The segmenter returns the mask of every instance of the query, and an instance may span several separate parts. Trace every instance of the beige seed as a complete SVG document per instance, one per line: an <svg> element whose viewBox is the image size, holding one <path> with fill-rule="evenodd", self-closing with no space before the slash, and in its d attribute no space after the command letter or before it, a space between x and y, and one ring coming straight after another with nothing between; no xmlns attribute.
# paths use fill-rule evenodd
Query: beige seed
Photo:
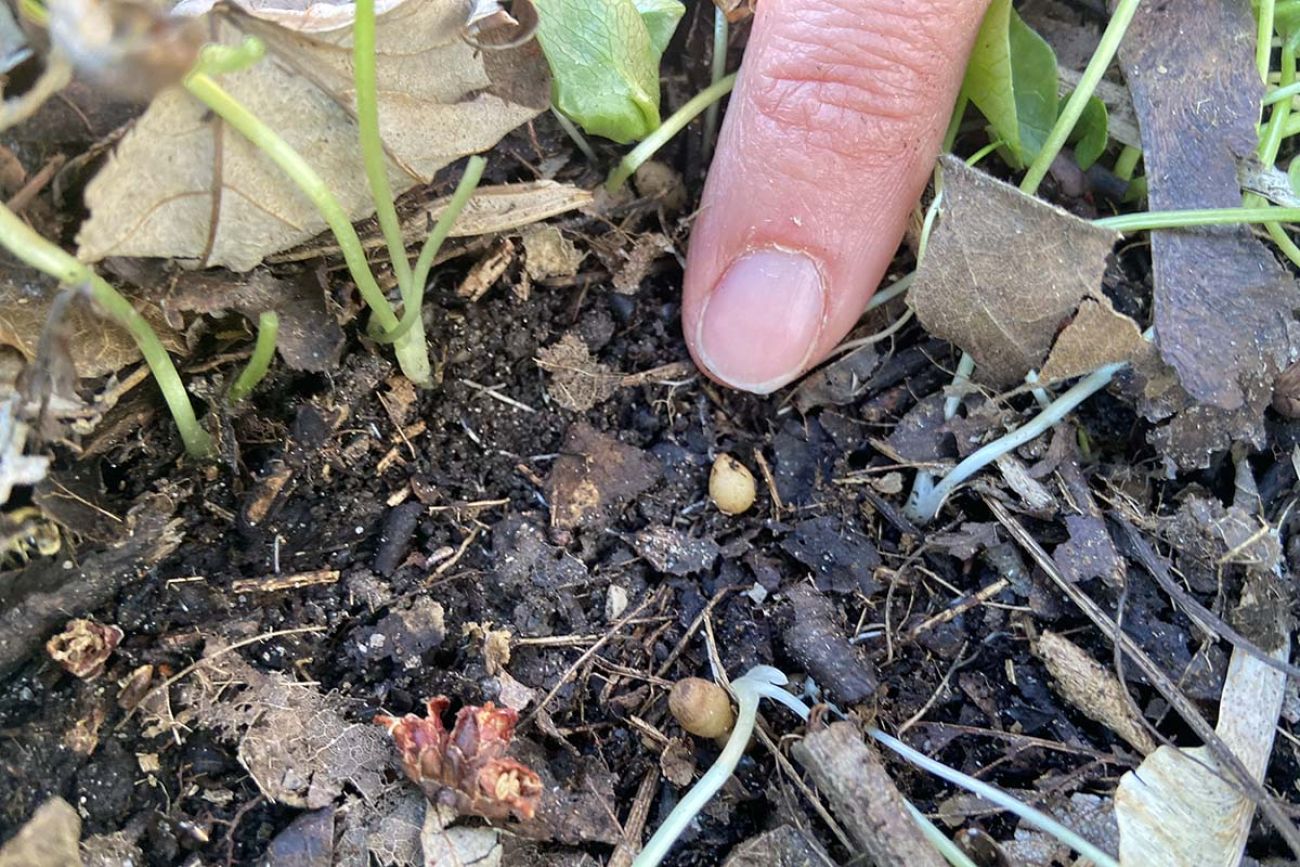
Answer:
<svg viewBox="0 0 1300 867"><path fill-rule="evenodd" d="M722 687L710 681L699 678L686 678L674 684L669 695L669 709L684 730L694 735L709 738L719 738L729 733L734 726L735 718L728 694Z"/></svg>
<svg viewBox="0 0 1300 867"><path fill-rule="evenodd" d="M710 497L719 510L728 515L739 515L748 510L753 504L756 498L756 484L754 476L746 466L730 455L725 453L719 455L714 462L710 475L709 488Z"/></svg>

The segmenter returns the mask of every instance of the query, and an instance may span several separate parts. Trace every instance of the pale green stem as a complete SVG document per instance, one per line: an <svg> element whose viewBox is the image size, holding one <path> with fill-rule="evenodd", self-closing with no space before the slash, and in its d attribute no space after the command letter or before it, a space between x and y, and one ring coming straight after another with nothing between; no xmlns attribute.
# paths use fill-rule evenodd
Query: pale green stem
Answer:
<svg viewBox="0 0 1300 867"><path fill-rule="evenodd" d="M1300 82L1296 82L1284 87L1280 87L1269 92L1263 100L1263 105L1268 106L1285 100L1289 100L1300 94Z"/></svg>
<svg viewBox="0 0 1300 867"><path fill-rule="evenodd" d="M1087 104L1112 61L1139 5L1140 0L1118 0L1107 26L1075 89L1067 101L1040 151L1029 168L1020 185L1022 192L1033 194L1049 170L1052 162L1065 144Z"/></svg>
<svg viewBox="0 0 1300 867"><path fill-rule="evenodd" d="M1085 377L1057 398L1033 419L1015 430L986 445L970 455L951 470L935 485L919 473L905 512L913 520L923 524L930 523L947 498L958 486L998 458L1031 441L1061 421L1082 402L1108 385L1116 372L1124 367L1126 363L1113 363L1103 367Z"/></svg>
<svg viewBox="0 0 1300 867"><path fill-rule="evenodd" d="M1258 22L1256 52L1256 65L1262 81L1267 82L1271 63L1271 50L1275 19L1275 0L1260 0L1258 12Z"/></svg>
<svg viewBox="0 0 1300 867"><path fill-rule="evenodd" d="M478 155L470 158L449 203L440 216L432 231L426 239L413 271L411 295L399 324L389 332L370 335L378 342L392 342L401 340L404 334L421 322L423 298L430 269L437 252L449 234L456 220L479 183L487 161Z"/></svg>
<svg viewBox="0 0 1300 867"><path fill-rule="evenodd" d="M573 122L553 105L551 109L553 115L561 127L588 160L594 164L599 164L599 159L595 151L582 133Z"/></svg>
<svg viewBox="0 0 1300 867"><path fill-rule="evenodd" d="M411 269L388 175L387 161L379 126L377 87L375 19L375 0L356 0L353 36L353 54L356 107L362 155L367 177L376 209L377 220L388 248L393 270L404 299L408 297L411 280Z"/></svg>
<svg viewBox="0 0 1300 867"><path fill-rule="evenodd" d="M0 243L21 261L68 286L88 285L94 301L131 335L153 375L174 419L186 450L191 456L201 458L210 455L212 450L211 438L198 421L184 386L168 354L150 325L128 300L86 265L38 234L9 209L0 205Z"/></svg>
<svg viewBox="0 0 1300 867"><path fill-rule="evenodd" d="M267 374L275 350L279 324L278 314L273 311L265 311L259 315L257 336L254 349L246 365L230 388L228 398L230 405L237 403L249 395Z"/></svg>
<svg viewBox="0 0 1300 867"><path fill-rule="evenodd" d="M729 23L721 6L715 6L715 18L713 36L711 67L711 85L715 85L725 76L729 33ZM704 126L703 151L706 157L712 153L718 128L719 104L714 101L706 110Z"/></svg>
<svg viewBox="0 0 1300 867"><path fill-rule="evenodd" d="M1094 225L1125 233L1152 230L1221 225L1300 222L1300 207L1255 207L1251 208L1225 208L1155 211L1120 215L1093 220Z"/></svg>
<svg viewBox="0 0 1300 867"><path fill-rule="evenodd" d="M735 82L736 74L732 73L701 91L670 116L653 132L624 157L611 173L606 183L606 189L611 193L617 191L636 170L665 144L709 106L730 92Z"/></svg>
<svg viewBox="0 0 1300 867"><path fill-rule="evenodd" d="M1021 818L1025 822L1051 835L1100 867L1120 867L1115 858L1048 815L1019 801L996 787L954 769L927 756L877 728L871 727L866 730L872 738L913 764L953 784L972 792Z"/></svg>
<svg viewBox="0 0 1300 867"><path fill-rule="evenodd" d="M398 319L371 272L360 240L346 212L320 176L293 147L230 95L207 74L199 72L186 77L185 88L272 160L316 207L334 234L350 273L361 295L371 309L374 320L383 330L390 331L398 325ZM424 342L422 323L417 321L411 329L394 343L394 350L403 373L416 385L427 385L431 380L427 349Z"/></svg>
<svg viewBox="0 0 1300 867"><path fill-rule="evenodd" d="M969 103L969 98L964 88L959 93L943 140L942 152L946 153L951 152L960 129L962 121Z"/></svg>

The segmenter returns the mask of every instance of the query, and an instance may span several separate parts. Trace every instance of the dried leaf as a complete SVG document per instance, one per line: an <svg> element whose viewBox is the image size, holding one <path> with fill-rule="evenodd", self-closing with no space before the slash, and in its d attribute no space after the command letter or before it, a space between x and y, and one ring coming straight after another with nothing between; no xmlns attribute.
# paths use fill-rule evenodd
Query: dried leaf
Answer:
<svg viewBox="0 0 1300 867"><path fill-rule="evenodd" d="M214 657L215 644L209 641L208 660L194 678L196 718L237 744L239 761L269 800L297 808L318 809L331 805L348 785L372 804L390 785L385 779L392 751L383 733L373 727L350 722L341 699L321 693L278 672L265 673L254 668L233 652Z"/></svg>
<svg viewBox="0 0 1300 867"><path fill-rule="evenodd" d="M1120 863L1148 867L1178 867L1193 864L1203 867L1234 867L1239 863L1256 806L1227 775L1222 775L1208 747L1182 749L1165 745L1149 755L1136 771L1125 772L1115 793L1115 812L1120 828ZM1217 733L1257 781L1261 780L1269 759L1286 684L1286 676L1238 648L1234 648L1221 698ZM1284 640L1280 647L1267 648L1276 659L1286 662L1290 642Z"/></svg>
<svg viewBox="0 0 1300 867"><path fill-rule="evenodd" d="M634 536L632 544L639 555L646 559L655 570L661 573L680 576L701 572L712 567L721 552L717 543L710 537L693 537L681 530L665 526L655 525L642 530Z"/></svg>
<svg viewBox="0 0 1300 867"><path fill-rule="evenodd" d="M1046 362L1038 373L1040 382L1048 384L1084 375L1114 360L1136 357L1146 349L1146 343L1136 322L1115 310L1109 298L1084 298L1069 324L1056 340Z"/></svg>
<svg viewBox="0 0 1300 867"><path fill-rule="evenodd" d="M561 407L576 411L585 411L611 397L618 389L621 376L611 371L609 367L594 360L581 337L569 331L556 343L538 351L537 364L553 375L548 392Z"/></svg>
<svg viewBox="0 0 1300 867"><path fill-rule="evenodd" d="M1079 647L1062 636L1046 630L1033 648L1054 679L1056 687L1062 696L1087 716L1105 725L1145 755L1156 750L1156 744L1140 720L1136 718L1130 702L1125 698L1124 687L1110 670L1106 669Z"/></svg>
<svg viewBox="0 0 1300 867"><path fill-rule="evenodd" d="M79 297L65 306L61 314L66 318L67 344L71 351L71 358L79 376L92 378L107 375L141 359L139 350L127 331L95 311L92 304ZM32 271L8 268L0 276L0 344L14 347L29 361L36 358L39 342L52 308L61 291L54 282ZM166 325L159 310L151 305L141 305L141 312L150 323L169 352L180 353L186 349L176 333Z"/></svg>
<svg viewBox="0 0 1300 867"><path fill-rule="evenodd" d="M427 807L420 838L425 867L470 867L497 867L501 864L504 848L500 840L500 832L490 827L448 826L458 817L455 809L448 806L430 803Z"/></svg>
<svg viewBox="0 0 1300 867"><path fill-rule="evenodd" d="M1139 8L1119 52L1140 124L1151 211L1241 206L1238 161L1256 152L1259 107L1264 87L1253 62L1254 21L1248 8L1230 0L1211 0L1195 4L1145 4ZM1175 370L1182 387L1197 401L1227 412L1257 406L1256 391L1294 358L1300 348L1300 329L1292 312L1300 307L1300 287L1247 225L1152 232L1154 324L1161 358ZM1234 419L1202 417L1199 424L1215 423L1231 436Z"/></svg>
<svg viewBox="0 0 1300 867"><path fill-rule="evenodd" d="M521 235L525 254L525 269L529 277L535 281L555 276L571 276L576 274L585 254L577 250L572 241L568 240L557 227L550 225L540 225L528 229Z"/></svg>
<svg viewBox="0 0 1300 867"><path fill-rule="evenodd" d="M551 523L555 527L569 530L578 527L599 528L605 526L611 509L648 490L660 477L662 470L657 460L641 450L625 444L582 423L570 427L548 481L548 492L551 505Z"/></svg>
<svg viewBox="0 0 1300 867"><path fill-rule="evenodd" d="M335 319L326 308L324 294L319 280L309 271L281 280L263 269L244 276L220 272L191 272L180 275L171 292L163 301L164 310L215 314L225 310L236 310L255 324L261 312L272 310L279 315L280 322L276 343L277 352L287 365L294 370L322 372L336 366L346 337Z"/></svg>
<svg viewBox="0 0 1300 867"><path fill-rule="evenodd" d="M502 238L473 266L456 290L457 297L473 302L478 301L500 278L514 260L515 250L513 242L507 238Z"/></svg>
<svg viewBox="0 0 1300 867"><path fill-rule="evenodd" d="M613 289L621 294L636 294L657 259L665 253L671 252L674 248L670 240L662 233L648 233L637 237L630 252L624 254L627 260L617 268L613 278Z"/></svg>
<svg viewBox="0 0 1300 867"><path fill-rule="evenodd" d="M207 109L181 89L163 92L121 143L109 163L87 187L86 199L91 215L78 236L81 258L92 262L109 255L166 256L248 271L270 254L300 243L324 230L325 222L295 186L245 139L209 117ZM465 6L454 0L408 0L387 10L377 25L380 130L394 164L389 176L397 193L428 180L438 169L467 154L490 148L507 132L535 115L549 103L545 66L535 45L480 53L458 37L465 20ZM286 14L282 7L258 6L256 18L241 12L217 24L217 41L231 43L251 32L265 40L271 56L248 69L221 77L223 87L307 157L354 220L372 213L373 204L363 171L358 137L349 113L353 102L350 42L350 5L316 4L303 11L297 34L266 22Z"/></svg>
<svg viewBox="0 0 1300 867"><path fill-rule="evenodd" d="M1100 289L1107 256L1118 235L1090 224L964 165L959 159L943 157L944 187L941 217L907 300L930 332L957 344L975 357L977 376L1001 388L1019 383L1030 370L1042 368L1055 343L1063 347L1056 367L1067 375L1085 361L1101 363L1130 359L1133 322L1115 313ZM1091 342L1089 354L1071 347L1086 340ZM1098 330L1118 333L1114 339L1098 340Z"/></svg>

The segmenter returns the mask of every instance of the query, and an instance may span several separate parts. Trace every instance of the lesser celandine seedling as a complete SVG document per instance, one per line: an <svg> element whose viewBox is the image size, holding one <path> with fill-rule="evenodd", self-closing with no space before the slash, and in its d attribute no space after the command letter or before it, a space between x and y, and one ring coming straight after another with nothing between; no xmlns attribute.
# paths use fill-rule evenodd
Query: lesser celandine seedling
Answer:
<svg viewBox="0 0 1300 867"><path fill-rule="evenodd" d="M259 41L251 37L238 47L208 46L195 70L185 79L185 88L270 158L314 204L335 236L355 285L372 312L370 335L379 342L392 342L401 371L416 385L427 386L433 383L420 313L425 281L439 246L481 177L485 162L481 157L471 157L450 204L425 242L414 268L408 259L387 176L386 161L379 131L375 57L375 0L358 0L355 13L353 62L357 99L357 118L364 164L381 230L387 244L404 307L401 319L385 296L367 262L361 241L347 214L324 180L292 146L221 87L213 76L255 62L265 50Z"/></svg>

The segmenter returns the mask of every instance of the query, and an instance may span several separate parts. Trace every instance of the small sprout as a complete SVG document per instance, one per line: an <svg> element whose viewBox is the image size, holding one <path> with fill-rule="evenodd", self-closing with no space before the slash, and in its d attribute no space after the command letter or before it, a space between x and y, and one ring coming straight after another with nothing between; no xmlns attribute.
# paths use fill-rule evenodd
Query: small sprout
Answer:
<svg viewBox="0 0 1300 867"><path fill-rule="evenodd" d="M73 675L84 680L93 680L101 674L109 657L124 636L123 630L114 625L105 626L88 619L75 619L68 622L63 632L50 639L45 646L49 655Z"/></svg>
<svg viewBox="0 0 1300 867"><path fill-rule="evenodd" d="M746 466L730 455L725 453L718 456L713 465L710 476L709 485L710 497L719 510L728 515L739 515L748 510L754 503L756 496L756 483L753 475Z"/></svg>
<svg viewBox="0 0 1300 867"><path fill-rule="evenodd" d="M441 716L451 702L445 696L427 700L427 719L410 713L399 719L383 715L376 716L373 721L387 727L400 753L406 775L418 785L431 803L452 807L460 813L491 819L503 819L512 814L521 821L533 819L542 789L540 777L524 764L504 757L518 719L517 711L509 708L496 708L491 701L482 706L465 706L458 713L450 734L443 725Z"/></svg>
<svg viewBox="0 0 1300 867"><path fill-rule="evenodd" d="M679 681L673 686L668 699L670 711L685 731L697 736L707 738L719 738L729 733L735 724L735 717L728 694L720 685L701 678L690 677Z"/></svg>

